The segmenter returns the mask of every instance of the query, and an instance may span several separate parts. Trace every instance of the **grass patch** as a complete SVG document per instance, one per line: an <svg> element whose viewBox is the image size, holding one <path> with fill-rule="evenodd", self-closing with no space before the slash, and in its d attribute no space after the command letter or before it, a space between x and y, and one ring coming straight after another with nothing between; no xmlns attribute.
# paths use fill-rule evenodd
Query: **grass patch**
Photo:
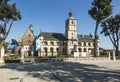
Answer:
<svg viewBox="0 0 120 82"><path fill-rule="evenodd" d="M68 55L63 55L59 54L55 57L58 58L70 58L74 56L70 54Z"/></svg>
<svg viewBox="0 0 120 82"><path fill-rule="evenodd" d="M5 55L4 60L20 60L20 55L8 55L10 56L6 56Z"/></svg>

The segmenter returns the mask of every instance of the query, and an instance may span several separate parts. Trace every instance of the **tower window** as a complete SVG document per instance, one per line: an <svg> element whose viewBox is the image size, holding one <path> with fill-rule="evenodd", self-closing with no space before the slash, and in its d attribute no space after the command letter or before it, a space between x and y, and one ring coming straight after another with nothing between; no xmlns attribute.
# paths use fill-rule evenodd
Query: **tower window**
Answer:
<svg viewBox="0 0 120 82"><path fill-rule="evenodd" d="M71 24L74 24L74 21L71 21Z"/></svg>
<svg viewBox="0 0 120 82"><path fill-rule="evenodd" d="M72 43L73 45L73 40Z"/></svg>

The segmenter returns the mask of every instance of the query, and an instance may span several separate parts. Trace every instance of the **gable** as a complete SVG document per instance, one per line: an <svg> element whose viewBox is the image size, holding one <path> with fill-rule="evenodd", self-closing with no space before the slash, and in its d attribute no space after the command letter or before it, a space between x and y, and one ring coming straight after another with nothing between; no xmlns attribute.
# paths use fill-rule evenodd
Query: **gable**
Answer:
<svg viewBox="0 0 120 82"><path fill-rule="evenodd" d="M23 36L22 40L23 44L32 44L33 40L34 42L35 37L32 30L30 29L32 28L28 28L28 29Z"/></svg>

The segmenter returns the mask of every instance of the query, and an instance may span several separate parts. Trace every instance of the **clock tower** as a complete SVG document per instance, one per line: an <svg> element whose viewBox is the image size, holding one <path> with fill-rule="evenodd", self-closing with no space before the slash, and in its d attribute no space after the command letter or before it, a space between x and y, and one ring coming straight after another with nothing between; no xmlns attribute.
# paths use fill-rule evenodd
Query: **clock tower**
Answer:
<svg viewBox="0 0 120 82"><path fill-rule="evenodd" d="M78 43L76 42L78 41L77 34L76 24L77 22L75 18L73 18L73 14L70 10L69 14L69 18L66 20L65 32L66 44L66 49L67 53L65 54L73 54L73 52L77 52L78 48L77 50Z"/></svg>

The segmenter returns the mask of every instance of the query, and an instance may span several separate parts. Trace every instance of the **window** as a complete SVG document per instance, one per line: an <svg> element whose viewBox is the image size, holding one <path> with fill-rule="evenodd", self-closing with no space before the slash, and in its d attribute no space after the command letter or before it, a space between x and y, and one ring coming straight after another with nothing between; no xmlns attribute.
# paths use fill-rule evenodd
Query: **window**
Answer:
<svg viewBox="0 0 120 82"><path fill-rule="evenodd" d="M86 43L84 41L84 46L86 46Z"/></svg>
<svg viewBox="0 0 120 82"><path fill-rule="evenodd" d="M47 41L45 41L44 44L47 45L48 45Z"/></svg>
<svg viewBox="0 0 120 82"><path fill-rule="evenodd" d="M57 45L60 45L60 42L57 42Z"/></svg>
<svg viewBox="0 0 120 82"><path fill-rule="evenodd" d="M44 48L45 54L46 57L47 55L47 51L48 51L46 47Z"/></svg>
<svg viewBox="0 0 120 82"><path fill-rule="evenodd" d="M53 52L54 50L54 48L50 48L50 51Z"/></svg>
<svg viewBox="0 0 120 82"><path fill-rule="evenodd" d="M59 52L59 48L56 48L56 51Z"/></svg>
<svg viewBox="0 0 120 82"><path fill-rule="evenodd" d="M82 52L82 49L80 48L77 49L79 50L77 51Z"/></svg>
<svg viewBox="0 0 120 82"><path fill-rule="evenodd" d="M28 36L31 37L30 33Z"/></svg>
<svg viewBox="0 0 120 82"><path fill-rule="evenodd" d="M73 45L73 40L72 43Z"/></svg>
<svg viewBox="0 0 120 82"><path fill-rule="evenodd" d="M45 46L44 51L47 52L47 48Z"/></svg>
<svg viewBox="0 0 120 82"><path fill-rule="evenodd" d="M74 21L71 21L71 24L74 24Z"/></svg>
<svg viewBox="0 0 120 82"><path fill-rule="evenodd" d="M88 43L88 46L91 46L91 43Z"/></svg>
<svg viewBox="0 0 120 82"><path fill-rule="evenodd" d="M79 43L78 43L80 47L81 45L80 41Z"/></svg>
<svg viewBox="0 0 120 82"><path fill-rule="evenodd" d="M51 42L51 45L54 45L54 42Z"/></svg>
<svg viewBox="0 0 120 82"><path fill-rule="evenodd" d="M84 48L84 52L86 52L86 48Z"/></svg>

